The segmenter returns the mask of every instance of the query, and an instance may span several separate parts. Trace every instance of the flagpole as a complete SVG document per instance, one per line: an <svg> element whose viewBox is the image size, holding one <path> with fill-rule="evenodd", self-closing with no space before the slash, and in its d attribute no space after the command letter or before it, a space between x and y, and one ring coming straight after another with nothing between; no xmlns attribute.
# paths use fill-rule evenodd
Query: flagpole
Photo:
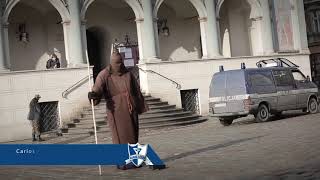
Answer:
<svg viewBox="0 0 320 180"><path fill-rule="evenodd" d="M98 144L97 131L96 123L95 112L94 107L94 103L93 99L91 99L91 103L92 115L94 127L95 145L96 144ZM88 74L89 86L89 91L92 92L91 76L90 69L90 65L88 55L87 49L86 51L86 58L88 70ZM99 164L99 174L101 177L102 173L101 164L100 166Z"/></svg>

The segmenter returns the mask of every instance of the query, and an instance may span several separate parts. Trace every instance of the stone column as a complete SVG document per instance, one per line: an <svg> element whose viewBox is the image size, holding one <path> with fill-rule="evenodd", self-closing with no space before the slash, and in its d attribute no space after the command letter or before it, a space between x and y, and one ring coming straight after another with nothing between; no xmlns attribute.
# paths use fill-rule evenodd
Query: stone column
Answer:
<svg viewBox="0 0 320 180"><path fill-rule="evenodd" d="M136 19L135 22L136 20L137 31L138 43L139 53L139 57L140 59L139 64L140 64L144 63L144 59L143 44L144 40L143 42L142 29L142 27L143 19Z"/></svg>
<svg viewBox="0 0 320 180"><path fill-rule="evenodd" d="M156 51L157 57L160 57L160 46L159 41L158 26L158 19L156 18L154 18L154 31L155 39L156 47Z"/></svg>
<svg viewBox="0 0 320 180"><path fill-rule="evenodd" d="M143 8L144 13L143 28L143 46L144 58L146 61L147 62L152 62L159 61L159 59L157 57L156 48L155 35L154 26L154 22L152 10L153 9L152 6L151 0L141 0L141 1Z"/></svg>
<svg viewBox="0 0 320 180"><path fill-rule="evenodd" d="M300 34L300 44L301 42L300 51L302 53L310 53L308 42L307 36L306 21L305 15L304 2L299 0L296 0L297 6L298 16L298 20L300 24L299 26Z"/></svg>
<svg viewBox="0 0 320 180"><path fill-rule="evenodd" d="M208 58L222 57L221 56L221 55L219 43L219 33L217 24L216 11L215 7L214 0L205 0L205 4L207 9L207 38L206 36L207 44Z"/></svg>
<svg viewBox="0 0 320 180"><path fill-rule="evenodd" d="M199 17L200 27L201 38L202 52L202 59L206 59L208 58L207 43L207 35L206 31L207 19L206 17L201 17L200 19Z"/></svg>
<svg viewBox="0 0 320 180"><path fill-rule="evenodd" d="M6 21L3 25L3 35L2 33L3 41L3 45L4 55L5 59L6 67L8 70L11 69L10 55L9 42L9 32L8 34L9 23L7 22Z"/></svg>
<svg viewBox="0 0 320 180"><path fill-rule="evenodd" d="M263 12L263 16L262 23L263 25L261 31L263 33L261 33L263 41L264 49L263 47L264 54L268 55L269 54L273 54L274 52L273 34L272 29L273 27L271 23L271 15L269 1L267 0L262 0L264 1L260 1Z"/></svg>
<svg viewBox="0 0 320 180"><path fill-rule="evenodd" d="M65 51L65 55L66 57L65 56L68 65L68 67L70 63L69 48L69 30L70 22L68 21L64 22L62 22L63 27L64 39Z"/></svg>
<svg viewBox="0 0 320 180"><path fill-rule="evenodd" d="M4 24L0 23L0 72L6 70L7 70L6 61L5 53L4 44L4 40L3 36L4 38L2 31L3 33L3 25Z"/></svg>
<svg viewBox="0 0 320 180"><path fill-rule="evenodd" d="M309 51L307 39L306 26L304 10L304 5L303 1L299 0L290 0L292 7L291 13L292 19L292 25L294 41L294 46L295 50L299 50L299 52L305 53L309 53Z"/></svg>
<svg viewBox="0 0 320 180"><path fill-rule="evenodd" d="M83 51L83 55L85 59L85 62L89 62L89 59L86 58L88 58L87 55L87 43L86 28L86 20L82 20L81 23L81 29L82 37Z"/></svg>
<svg viewBox="0 0 320 180"><path fill-rule="evenodd" d="M69 62L69 66L74 67L80 66L86 63L83 54L83 49L81 27L80 8L80 4L79 0L71 0L73 1L68 1L68 5L70 13L70 19L71 19L69 27L69 35L68 33L69 39L69 54L70 58Z"/></svg>

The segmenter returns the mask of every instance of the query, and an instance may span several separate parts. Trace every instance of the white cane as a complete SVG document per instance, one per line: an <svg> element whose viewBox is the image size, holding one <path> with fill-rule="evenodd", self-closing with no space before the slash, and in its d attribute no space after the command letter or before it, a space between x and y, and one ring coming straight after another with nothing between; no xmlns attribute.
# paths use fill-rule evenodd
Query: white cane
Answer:
<svg viewBox="0 0 320 180"><path fill-rule="evenodd" d="M96 121L95 117L94 102L92 98L91 100L91 104L92 114L94 127L95 143L98 144L97 134ZM88 53L86 50L86 59L88 67L88 71L89 87L89 91L92 92L91 76L90 70L90 66L88 57ZM99 174L101 177L102 173L101 164L100 166L99 164Z"/></svg>

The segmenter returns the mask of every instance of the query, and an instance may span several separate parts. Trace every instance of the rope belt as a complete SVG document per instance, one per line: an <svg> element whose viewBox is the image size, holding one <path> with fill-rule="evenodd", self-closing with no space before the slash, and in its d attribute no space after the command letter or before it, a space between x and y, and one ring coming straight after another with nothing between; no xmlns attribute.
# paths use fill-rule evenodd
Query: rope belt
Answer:
<svg viewBox="0 0 320 180"><path fill-rule="evenodd" d="M128 109L130 113L131 115L133 111L133 107L130 99L130 95L129 92L126 92L127 101Z"/></svg>
<svg viewBox="0 0 320 180"><path fill-rule="evenodd" d="M129 92L127 85L128 84L130 83L126 80L125 79L125 85L124 83L125 87L125 90L127 91L123 92L122 92L119 94L118 95L124 94L126 97L128 109L130 114L132 114L133 110L133 106L131 102L130 93L129 94L130 90ZM118 85L118 89L121 90L121 89ZM119 84L115 83L116 86ZM111 78L112 80L112 77Z"/></svg>

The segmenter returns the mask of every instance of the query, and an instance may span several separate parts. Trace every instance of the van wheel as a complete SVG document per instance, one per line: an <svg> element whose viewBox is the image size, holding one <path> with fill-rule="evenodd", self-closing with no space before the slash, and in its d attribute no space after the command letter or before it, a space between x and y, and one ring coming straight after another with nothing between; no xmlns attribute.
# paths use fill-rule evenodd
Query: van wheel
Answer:
<svg viewBox="0 0 320 180"><path fill-rule="evenodd" d="M315 98L311 98L308 103L308 111L310 114L314 114L318 112L318 103L316 99Z"/></svg>
<svg viewBox="0 0 320 180"><path fill-rule="evenodd" d="M219 118L220 122L223 126L230 126L232 124L233 120L233 118Z"/></svg>
<svg viewBox="0 0 320 180"><path fill-rule="evenodd" d="M270 114L268 107L264 104L262 104L258 107L258 111L255 115L255 118L256 122L267 122L269 120Z"/></svg>

